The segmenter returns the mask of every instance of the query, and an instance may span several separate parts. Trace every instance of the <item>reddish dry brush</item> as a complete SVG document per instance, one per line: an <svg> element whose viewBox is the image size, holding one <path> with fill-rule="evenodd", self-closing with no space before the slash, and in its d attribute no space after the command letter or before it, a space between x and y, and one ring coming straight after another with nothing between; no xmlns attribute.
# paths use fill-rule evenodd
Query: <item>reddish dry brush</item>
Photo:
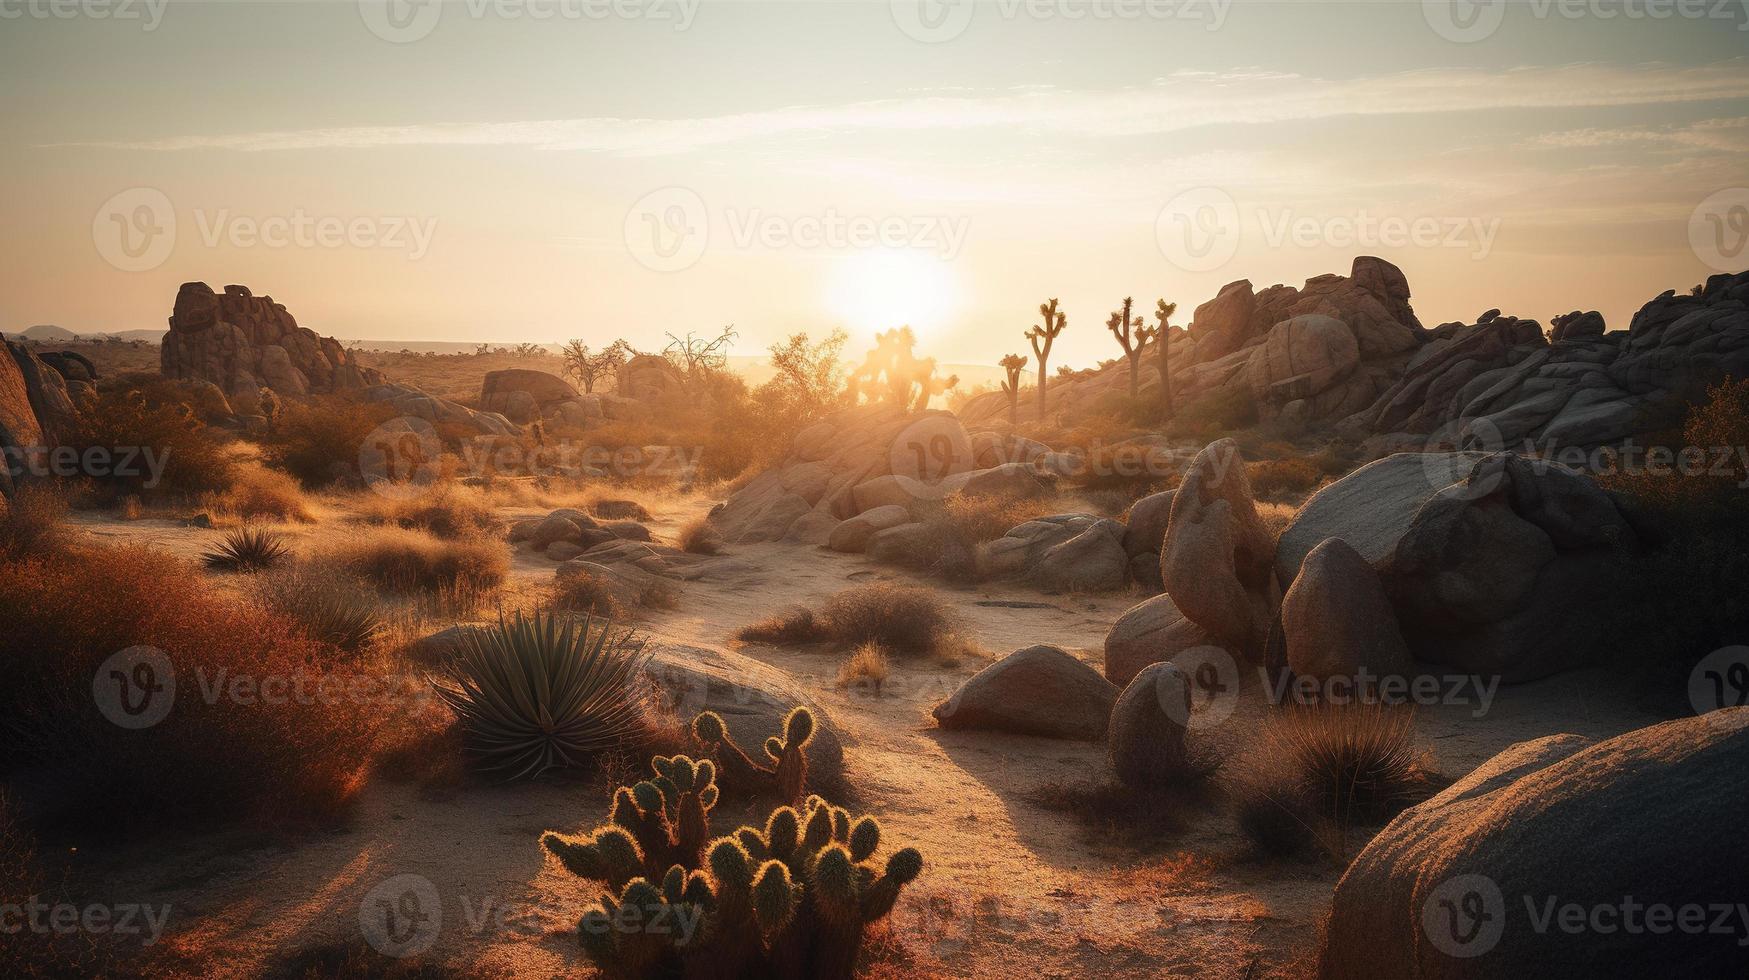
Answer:
<svg viewBox="0 0 1749 980"><path fill-rule="evenodd" d="M144 548L127 547L0 563L0 692L0 709L20 732L0 749L0 776L29 771L57 810L75 812L105 828L170 826L172 822L329 819L343 812L357 788L379 727L388 685L349 666L284 616L233 595L212 590L191 565ZM163 651L174 671L173 705L165 719L140 730L123 729L102 712L93 688L108 682L101 669L111 655L139 645ZM161 697L170 694L170 678L155 678Z"/></svg>

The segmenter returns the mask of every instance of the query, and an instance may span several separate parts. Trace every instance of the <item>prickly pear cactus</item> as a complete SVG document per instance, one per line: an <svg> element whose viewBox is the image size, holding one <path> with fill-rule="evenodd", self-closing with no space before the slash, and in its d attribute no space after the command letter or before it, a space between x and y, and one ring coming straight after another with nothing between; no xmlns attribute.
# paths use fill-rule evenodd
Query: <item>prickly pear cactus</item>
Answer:
<svg viewBox="0 0 1749 980"><path fill-rule="evenodd" d="M764 751L771 765L764 765L751 758L730 737L721 716L708 711L697 716L693 723L693 735L706 750L720 760L730 781L744 786L775 791L780 797L793 805L799 803L806 794L807 768L806 748L815 733L815 719L808 709L798 706L786 716L782 735L769 737L764 744Z"/></svg>
<svg viewBox="0 0 1749 980"><path fill-rule="evenodd" d="M613 978L765 977L844 979L852 977L866 927L890 915L903 887L921 874L924 859L913 847L896 850L879 862L883 831L874 816L857 817L817 796L772 810L762 827L742 826L731 834L710 839L709 815L718 798L712 761L679 756L654 759L655 778L615 791L607 823L583 836L545 833L540 842L569 872L607 886L599 902L586 910L578 922L579 941L587 957ZM776 764L773 779L812 736L812 717L793 712L769 753Z"/></svg>

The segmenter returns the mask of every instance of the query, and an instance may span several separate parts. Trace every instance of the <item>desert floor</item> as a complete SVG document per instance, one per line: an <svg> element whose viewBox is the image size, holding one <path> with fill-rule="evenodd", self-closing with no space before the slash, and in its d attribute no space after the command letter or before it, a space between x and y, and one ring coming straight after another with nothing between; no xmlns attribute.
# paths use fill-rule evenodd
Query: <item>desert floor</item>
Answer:
<svg viewBox="0 0 1749 980"><path fill-rule="evenodd" d="M936 729L929 711L986 662L972 657L954 665L897 661L882 694L835 688L840 651L743 645L740 652L785 670L827 708L846 745L853 811L879 814L891 841L914 844L927 856L924 876L907 890L877 959L877 974L1059 977L1101 975L1240 977L1299 974L1311 957L1339 868L1334 860L1287 863L1252 858L1218 795L1186 802L1179 826L1144 841L1120 822L1078 817L1033 801L1041 787L1094 780L1104 772L1103 745ZM601 821L608 803L599 786L557 779L515 786L478 786L437 794L413 784L379 780L364 791L357 816L345 830L287 843L221 835L166 848L105 851L87 869L113 889L113 900L172 905L168 949L200 961L207 976L250 976L276 955L359 938L358 908L373 887L399 874L418 874L434 882L442 899L442 931L428 958L471 974L511 971L520 978L574 975L586 968L571 935L577 913L593 897L583 884L544 860L536 838L543 829L582 830ZM1514 742L1563 731L1602 738L1655 721L1603 672L1580 672L1500 691L1490 713L1479 721L1470 703L1421 708L1416 735L1440 773L1454 778ZM737 628L789 605L811 603L849 585L908 577L855 556L801 546L773 544L728 548L735 573L683 586L675 609L646 612L640 627L660 639L721 646ZM1057 644L1099 667L1106 629L1138 597L1047 595L1019 585L941 590L972 640L993 657L1036 643ZM193 558L219 538L220 531L190 528L181 521L85 514L77 524L94 538L145 543ZM1264 708L1264 692L1253 680L1227 722L1195 730L1192 737L1217 755L1235 756ZM319 523L283 527L305 549L346 533L344 498L324 499ZM533 593L551 579L553 563L518 553L505 602ZM707 510L711 500L668 497L650 527L660 539ZM714 816L719 833L745 815L724 808ZM505 508L505 519L540 516L535 508Z"/></svg>

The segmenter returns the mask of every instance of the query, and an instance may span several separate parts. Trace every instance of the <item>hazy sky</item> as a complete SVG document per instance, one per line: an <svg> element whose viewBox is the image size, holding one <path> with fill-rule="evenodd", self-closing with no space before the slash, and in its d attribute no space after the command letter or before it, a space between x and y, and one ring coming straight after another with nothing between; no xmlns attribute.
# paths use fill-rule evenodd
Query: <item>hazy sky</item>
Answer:
<svg viewBox="0 0 1749 980"><path fill-rule="evenodd" d="M498 341L626 338L657 348L663 334L737 324L747 354L792 331L914 323L927 354L984 363L1017 349L1041 299L1059 296L1071 322L1057 359L1084 364L1116 353L1102 322L1124 295L1178 299L1184 316L1231 279L1297 283L1371 252L1403 266L1428 325L1496 308L1541 319L1575 308L1600 309L1615 329L1657 291L1699 282L1717 264L1749 267L1749 0L1299 3L1190 0L768 3L749 0L397 0L392 4L0 0L0 174L0 331L53 322L82 332L161 326L181 281L242 282L287 304L306 326L347 338Z"/></svg>

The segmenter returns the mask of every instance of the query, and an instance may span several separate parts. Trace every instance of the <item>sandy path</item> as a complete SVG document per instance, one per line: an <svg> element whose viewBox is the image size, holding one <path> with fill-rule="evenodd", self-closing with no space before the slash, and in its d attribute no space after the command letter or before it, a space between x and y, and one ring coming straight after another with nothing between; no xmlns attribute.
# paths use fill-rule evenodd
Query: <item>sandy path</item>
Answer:
<svg viewBox="0 0 1749 980"><path fill-rule="evenodd" d="M1240 858L1241 840L1216 803L1192 811L1179 839L1147 854L1130 847L1120 826L1104 833L1029 801L1039 786L1095 778L1103 771L1103 746L1005 735L939 732L928 712L982 664L897 663L882 695L834 688L839 653L746 646L741 651L785 670L825 705L845 739L856 810L880 814L890 841L917 845L927 856L926 876L906 892L880 966L895 974L1060 977L1117 974L1225 977L1268 976L1311 948L1338 869L1324 865L1256 864ZM602 819L606 801L595 788L558 780L531 785L471 788L449 798L428 798L413 786L386 782L367 787L351 828L284 847L226 839L189 842L172 850L105 855L112 900L172 905L170 948L199 957L206 976L250 976L273 954L361 936L360 912L409 881L427 881L437 910L416 934L431 941L428 956L477 970L503 968L527 977L572 975L583 966L569 933L590 889L544 863L535 838L544 828L581 829ZM676 609L654 613L646 629L685 643L722 644L736 628L790 604L811 604L848 585L905 577L860 558L786 544L731 548L743 564L733 577L685 584ZM1501 692L1480 721L1469 703L1422 710L1416 732L1443 772L1456 776L1510 743L1562 730L1601 737L1647 723L1599 673L1578 673ZM972 639L997 656L1034 642L1061 645L1097 666L1105 630L1136 597L1044 595L1022 587L942 590ZM79 522L93 535L197 554L216 534L161 521L115 522L86 517ZM1230 721L1198 736L1224 755L1242 745L1265 706L1255 683L1245 691ZM552 565L537 556L516 556L510 594L531 595L550 577ZM651 525L663 537L709 504L697 499L676 502ZM345 527L330 515L322 524L293 529L311 547ZM718 813L719 832L742 815ZM1015 601L1038 604L1030 609L986 604Z"/></svg>

